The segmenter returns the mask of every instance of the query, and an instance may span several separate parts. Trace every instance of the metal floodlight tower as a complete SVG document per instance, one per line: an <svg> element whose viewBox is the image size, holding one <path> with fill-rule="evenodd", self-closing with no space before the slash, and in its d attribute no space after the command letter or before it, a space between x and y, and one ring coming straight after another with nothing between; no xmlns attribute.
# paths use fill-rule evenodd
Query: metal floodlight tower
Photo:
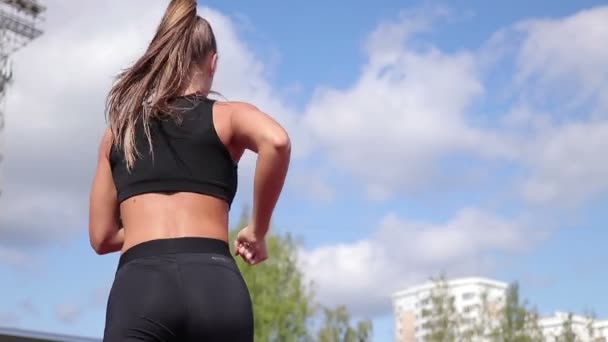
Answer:
<svg viewBox="0 0 608 342"><path fill-rule="evenodd" d="M37 23L43 20L42 15L47 9L36 0L0 0L0 138L4 127L4 102L7 91L13 79L12 67L10 58L12 54L36 38L44 32L36 27ZM0 139L0 165L1 167L3 156L3 144Z"/></svg>

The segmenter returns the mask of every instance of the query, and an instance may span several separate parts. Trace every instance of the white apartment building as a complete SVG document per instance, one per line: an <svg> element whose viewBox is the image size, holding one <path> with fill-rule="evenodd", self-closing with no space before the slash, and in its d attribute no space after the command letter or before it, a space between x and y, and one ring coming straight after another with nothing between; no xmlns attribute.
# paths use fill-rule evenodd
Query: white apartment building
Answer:
<svg viewBox="0 0 608 342"><path fill-rule="evenodd" d="M470 328L472 324L482 319L482 295L486 296L487 317L491 326L498 323L498 315L505 301L508 284L501 282L484 278L474 277L449 280L446 283L449 295L454 298L454 307L463 319L460 324L462 330ZM395 321L396 342L423 342L428 332L427 326L428 321L423 315L423 310L431 306L430 297L436 286L432 281L421 285L411 287L395 293L392 295ZM578 315L572 315L572 329L580 342L608 342L608 320L592 322L593 336L590 336L590 322L588 318ZM565 323L568 319L569 313L557 312L552 316L540 318L538 322L546 342L555 342L557 336L561 335Z"/></svg>
<svg viewBox="0 0 608 342"><path fill-rule="evenodd" d="M608 342L608 320L603 320L605 321L597 321L595 324L595 336L600 336L599 342Z"/></svg>
<svg viewBox="0 0 608 342"><path fill-rule="evenodd" d="M461 329L467 329L472 324L479 321L481 317L480 310L482 306L482 294L487 296L488 312L490 316L498 315L501 307L505 300L508 284L488 279L475 277L450 280L447 283L449 294L454 297L454 304L456 311L463 315L465 321L461 323ZM426 327L427 320L423 316L422 312L424 308L428 308L431 304L429 298L435 285L432 281L422 285L411 287L393 294L393 302L396 324L396 342L416 342L423 341L428 331Z"/></svg>
<svg viewBox="0 0 608 342"><path fill-rule="evenodd" d="M580 341L599 342L604 342L608 341L608 321L601 321L591 322L588 318L578 315L572 315L572 330L576 335ZM539 324L546 342L552 342L556 341L556 337L560 336L563 330L564 323L568 320L569 314L564 312L557 312L552 316L548 317L544 317L539 320Z"/></svg>

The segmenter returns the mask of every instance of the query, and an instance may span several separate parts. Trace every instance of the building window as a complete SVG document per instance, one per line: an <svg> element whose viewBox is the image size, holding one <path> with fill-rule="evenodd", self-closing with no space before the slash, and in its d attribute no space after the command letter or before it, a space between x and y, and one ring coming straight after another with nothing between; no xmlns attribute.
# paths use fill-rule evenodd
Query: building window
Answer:
<svg viewBox="0 0 608 342"><path fill-rule="evenodd" d="M474 298L475 294L472 292L467 292L462 295L462 299L465 300L469 300Z"/></svg>

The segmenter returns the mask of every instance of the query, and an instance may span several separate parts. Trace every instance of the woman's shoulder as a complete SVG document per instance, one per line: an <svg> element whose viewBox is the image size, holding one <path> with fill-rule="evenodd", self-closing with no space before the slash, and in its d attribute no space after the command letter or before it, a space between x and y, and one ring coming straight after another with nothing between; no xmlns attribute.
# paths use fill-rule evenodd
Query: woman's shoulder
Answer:
<svg viewBox="0 0 608 342"><path fill-rule="evenodd" d="M250 103L241 101L217 101L214 105L214 112L218 112L218 114L225 116L229 116L233 118L246 117L254 116L261 111L254 105Z"/></svg>
<svg viewBox="0 0 608 342"><path fill-rule="evenodd" d="M236 111L240 112L247 111L257 111L258 109L256 106L250 103L241 101L217 101L216 104L218 106L231 111L232 112L236 112Z"/></svg>
<svg viewBox="0 0 608 342"><path fill-rule="evenodd" d="M111 129L108 127L106 127L100 140L98 148L98 153L100 158L110 158L110 154L113 146L114 146L114 138Z"/></svg>

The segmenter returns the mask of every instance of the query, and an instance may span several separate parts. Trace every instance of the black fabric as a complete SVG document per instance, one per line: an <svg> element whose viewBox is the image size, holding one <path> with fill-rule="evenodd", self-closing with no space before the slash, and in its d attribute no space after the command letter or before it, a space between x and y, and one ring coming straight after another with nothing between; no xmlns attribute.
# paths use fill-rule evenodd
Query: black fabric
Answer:
<svg viewBox="0 0 608 342"><path fill-rule="evenodd" d="M131 248L122 255L108 301L104 337L103 342L154 341L161 342L192 342L209 341L252 342L254 334L252 304L248 290L236 264L230 253L227 243L219 240L200 238L182 238L157 240L146 242Z"/></svg>
<svg viewBox="0 0 608 342"><path fill-rule="evenodd" d="M140 194L153 193L191 192L213 196L224 200L231 205L237 190L238 175L237 166L227 149L218 136L214 126L212 110L214 101L203 97L180 97L170 103L179 113L179 120L171 119L154 119L150 124L153 152L150 154L150 146L141 123L137 126L135 142L139 155L130 173L127 169L124 154L116 145L112 148L110 159L114 182L117 189L119 202Z"/></svg>

